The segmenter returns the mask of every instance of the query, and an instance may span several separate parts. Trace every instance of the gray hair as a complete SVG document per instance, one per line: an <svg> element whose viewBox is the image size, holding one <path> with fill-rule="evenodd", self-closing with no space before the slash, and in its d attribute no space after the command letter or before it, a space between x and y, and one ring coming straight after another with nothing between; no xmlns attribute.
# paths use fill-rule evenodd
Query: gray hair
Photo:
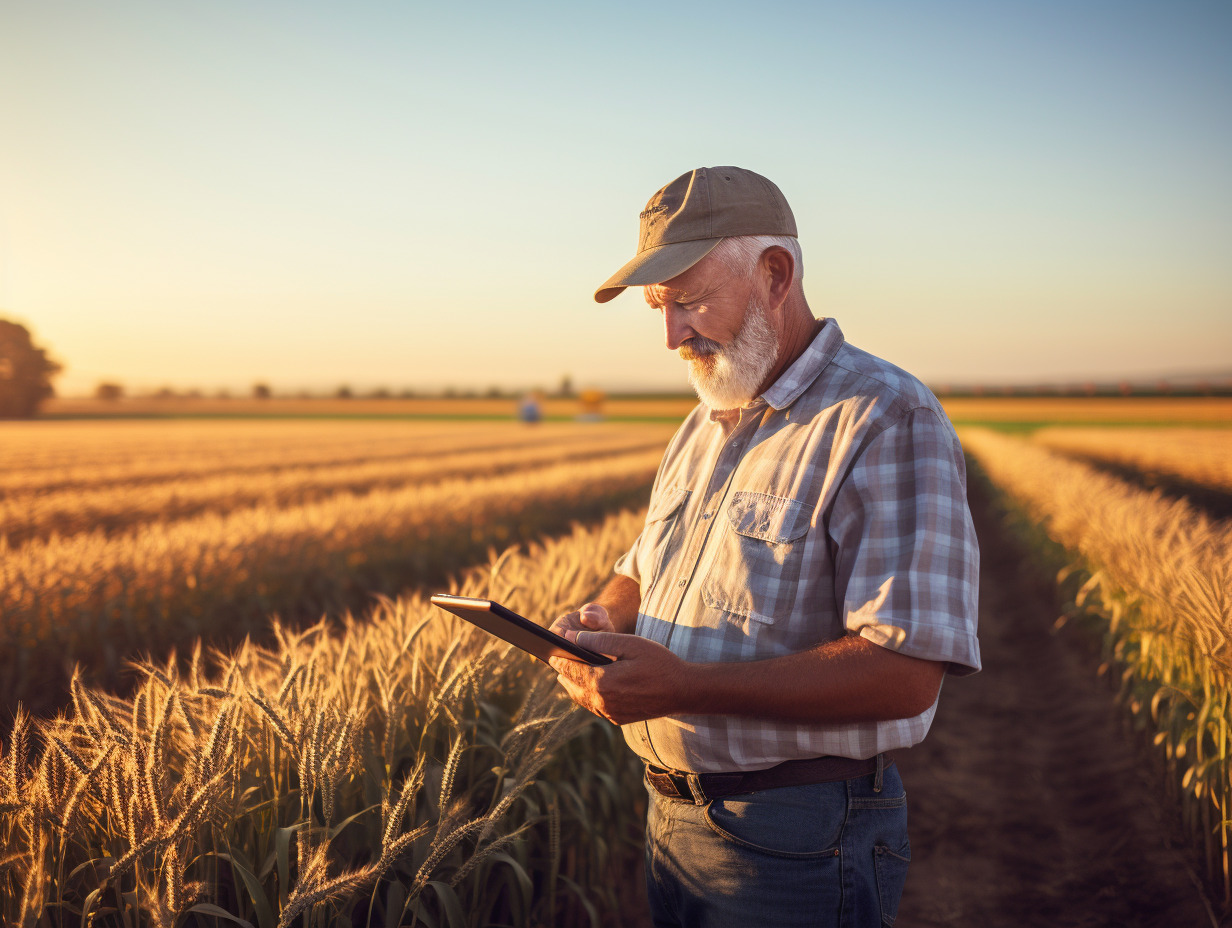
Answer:
<svg viewBox="0 0 1232 928"><path fill-rule="evenodd" d="M802 282L803 272L802 251L798 239L793 236L767 235L725 237L710 253L728 268L733 274L743 277L751 277L760 258L766 249L775 246L784 248L792 255L794 262L793 285Z"/></svg>

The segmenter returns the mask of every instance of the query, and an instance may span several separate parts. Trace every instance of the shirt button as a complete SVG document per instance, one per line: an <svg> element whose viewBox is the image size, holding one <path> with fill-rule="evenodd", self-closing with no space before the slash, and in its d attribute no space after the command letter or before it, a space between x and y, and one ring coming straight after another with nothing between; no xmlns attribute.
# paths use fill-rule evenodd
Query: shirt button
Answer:
<svg viewBox="0 0 1232 928"><path fill-rule="evenodd" d="M682 588L686 586L687 584L687 579L682 579L678 582L678 586Z"/></svg>
<svg viewBox="0 0 1232 928"><path fill-rule="evenodd" d="M712 514L711 512L705 512L702 517L703 519L707 519L711 518Z"/></svg>

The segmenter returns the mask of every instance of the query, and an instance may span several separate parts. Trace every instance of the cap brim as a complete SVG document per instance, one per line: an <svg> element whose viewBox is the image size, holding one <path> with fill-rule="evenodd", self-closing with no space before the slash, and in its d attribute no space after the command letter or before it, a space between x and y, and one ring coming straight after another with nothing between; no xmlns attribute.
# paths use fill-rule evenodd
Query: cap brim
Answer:
<svg viewBox="0 0 1232 928"><path fill-rule="evenodd" d="M686 271L717 246L722 238L664 244L650 248L635 256L601 286L594 294L595 302L604 303L614 298L628 286L641 286L660 283L670 279Z"/></svg>

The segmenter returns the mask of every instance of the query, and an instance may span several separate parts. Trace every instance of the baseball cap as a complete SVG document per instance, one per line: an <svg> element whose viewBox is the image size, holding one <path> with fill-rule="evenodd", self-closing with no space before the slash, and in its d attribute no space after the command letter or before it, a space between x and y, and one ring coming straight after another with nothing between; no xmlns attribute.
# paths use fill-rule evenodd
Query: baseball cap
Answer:
<svg viewBox="0 0 1232 928"><path fill-rule="evenodd" d="M748 235L797 235L795 220L785 198L777 186L764 176L731 165L696 169L680 176L654 194L640 214L639 244L636 255L602 285L594 294L595 301L601 303L611 300L627 287L660 283L684 272L716 247L723 238Z"/></svg>

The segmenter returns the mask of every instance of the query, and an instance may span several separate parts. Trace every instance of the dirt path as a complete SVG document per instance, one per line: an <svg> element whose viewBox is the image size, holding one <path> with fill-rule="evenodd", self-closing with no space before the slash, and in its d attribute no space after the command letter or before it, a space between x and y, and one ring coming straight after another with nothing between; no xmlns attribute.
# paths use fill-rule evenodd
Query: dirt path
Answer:
<svg viewBox="0 0 1232 928"><path fill-rule="evenodd" d="M947 680L936 720L927 739L899 761L909 797L913 860L896 927L965 926L1020 928L1116 926L1120 928L1210 926L1212 922L1179 852L1170 843L1174 824L1134 745L1124 735L1107 686L1094 675L1094 657L1077 630L1051 631L1056 611L1049 582L1032 577L977 487L973 486L972 506L982 547L980 636L984 671L972 677Z"/></svg>

